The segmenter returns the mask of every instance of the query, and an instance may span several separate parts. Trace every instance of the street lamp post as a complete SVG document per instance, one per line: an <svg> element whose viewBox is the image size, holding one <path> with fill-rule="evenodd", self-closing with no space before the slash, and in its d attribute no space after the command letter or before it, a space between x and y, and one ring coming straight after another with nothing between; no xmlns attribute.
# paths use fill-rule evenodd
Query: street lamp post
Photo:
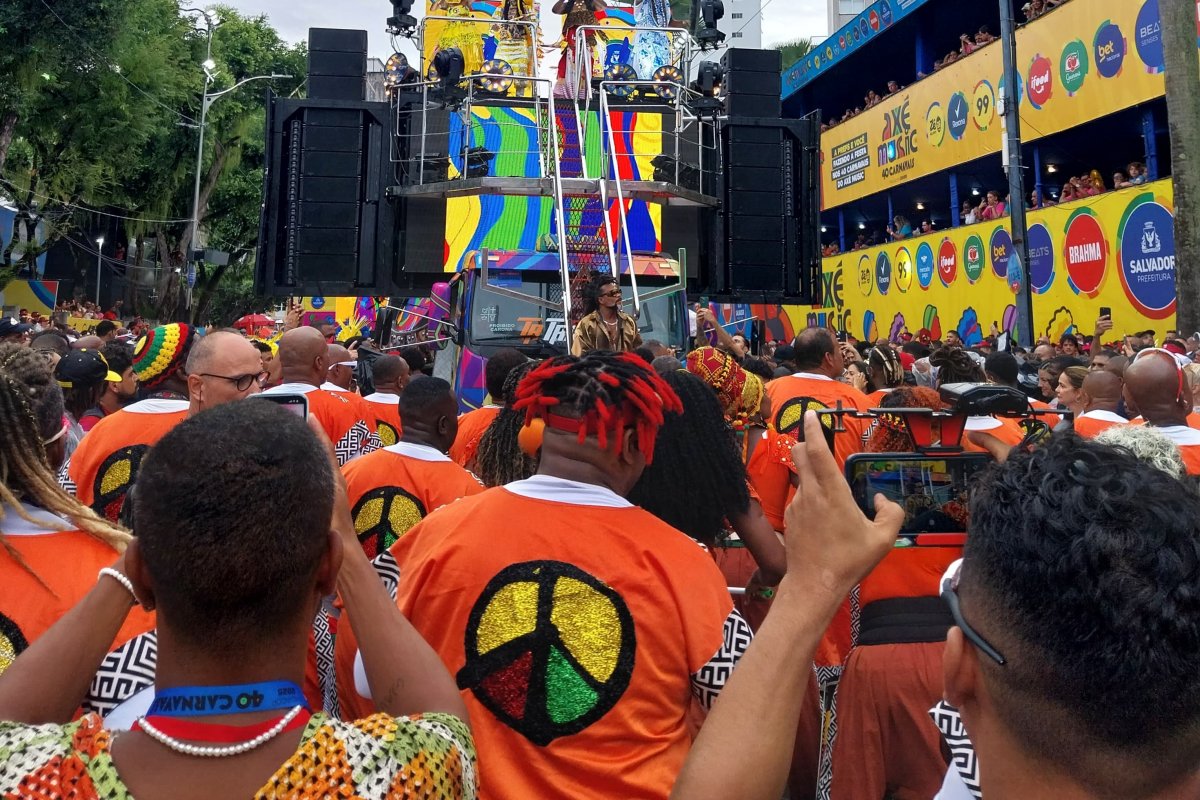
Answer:
<svg viewBox="0 0 1200 800"><path fill-rule="evenodd" d="M291 75L278 74L262 75L246 78L223 90L216 92L209 92L209 88L216 76L216 65L212 58L212 44L214 31L221 22L211 13L202 9L187 8L183 10L199 13L205 18L207 26L207 37L206 58L203 64L205 78L200 117L191 224L191 234L188 246L187 260L189 264L187 300L187 307L191 308L194 277L192 262L197 261L199 221L199 208L202 172L204 143L207 113L215 101L252 81L291 78Z"/></svg>
<svg viewBox="0 0 1200 800"><path fill-rule="evenodd" d="M102 269L102 248L105 240L103 236L96 238L97 250L97 262L96 285L95 301L98 311L100 307L100 297Z"/></svg>

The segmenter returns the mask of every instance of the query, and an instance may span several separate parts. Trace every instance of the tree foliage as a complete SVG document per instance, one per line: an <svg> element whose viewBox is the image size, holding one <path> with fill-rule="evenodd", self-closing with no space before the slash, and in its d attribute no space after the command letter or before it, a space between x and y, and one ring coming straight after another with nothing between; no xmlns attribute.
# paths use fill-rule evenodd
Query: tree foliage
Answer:
<svg viewBox="0 0 1200 800"><path fill-rule="evenodd" d="M786 70L793 65L805 57L812 49L813 43L811 38L800 38L778 45L774 48L782 52L782 69Z"/></svg>
<svg viewBox="0 0 1200 800"><path fill-rule="evenodd" d="M200 66L207 54L208 34L193 16L181 16L175 0L5 0L0 10L0 164L0 196L17 208L18 228L8 242L0 242L0 287L59 241L87 243L96 232L141 260L157 263L157 317L177 316L186 246L191 237L192 193L204 76ZM199 211L203 243L232 254L231 264L245 269L256 239L262 181L265 83L259 80L214 101L207 118ZM213 9L220 22L212 38L212 57L217 66L209 92L218 92L247 77L275 73L297 76L274 85L285 94L301 84L305 70L306 47L283 42L264 17L246 17L227 7ZM212 297L229 267L200 268L196 297ZM17 247L18 240L36 242L35 228L40 224L43 240L35 246ZM205 309L194 303L192 316L199 317ZM81 270L96 261L81 258Z"/></svg>

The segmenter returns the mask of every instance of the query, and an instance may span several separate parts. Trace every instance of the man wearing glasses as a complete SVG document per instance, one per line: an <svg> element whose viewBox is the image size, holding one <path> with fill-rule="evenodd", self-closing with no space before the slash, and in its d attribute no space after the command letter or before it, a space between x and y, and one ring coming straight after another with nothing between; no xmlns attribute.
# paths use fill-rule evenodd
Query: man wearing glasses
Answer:
<svg viewBox="0 0 1200 800"><path fill-rule="evenodd" d="M602 275L585 290L585 314L576 327L571 351L573 355L580 356L595 350L622 352L632 351L643 345L636 319L620 310L622 293L617 279L610 275Z"/></svg>
<svg viewBox="0 0 1200 800"><path fill-rule="evenodd" d="M947 639L943 668L946 701L957 708L978 760L967 755L962 727L946 738L957 755L952 773L966 773L957 794L947 790L941 797L1028 798L1200 798L1200 627L1196 623L1200 593L1200 498L1195 489L1121 449L1059 437L1042 449L1014 454L975 488L963 562L942 580L942 593L956 622ZM944 727L945 708L933 713Z"/></svg>
<svg viewBox="0 0 1200 800"><path fill-rule="evenodd" d="M136 479L138 467L146 452L181 421L206 409L247 397L260 391L263 373L258 352L241 334L217 331L200 338L189 325L174 323L152 329L135 347L133 368L142 386L143 400L124 407L98 421L59 472L59 482L85 504L114 523L118 521L127 494Z"/></svg>

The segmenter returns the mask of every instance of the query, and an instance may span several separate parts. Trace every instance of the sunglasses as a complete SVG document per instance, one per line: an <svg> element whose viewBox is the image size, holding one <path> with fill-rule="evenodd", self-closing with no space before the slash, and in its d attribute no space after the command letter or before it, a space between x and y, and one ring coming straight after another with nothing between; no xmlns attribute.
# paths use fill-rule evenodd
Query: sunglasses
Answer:
<svg viewBox="0 0 1200 800"><path fill-rule="evenodd" d="M958 590L963 560L959 559L950 566L943 578L941 584L941 596L948 606L956 626L961 629L966 639L978 649L1001 666L1006 664L1006 658L972 627L965 620L962 614Z"/></svg>

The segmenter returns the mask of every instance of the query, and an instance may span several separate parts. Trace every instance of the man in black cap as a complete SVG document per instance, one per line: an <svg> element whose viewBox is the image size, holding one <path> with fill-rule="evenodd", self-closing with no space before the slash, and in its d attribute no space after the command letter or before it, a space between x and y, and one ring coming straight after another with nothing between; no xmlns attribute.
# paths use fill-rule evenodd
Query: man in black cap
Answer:
<svg viewBox="0 0 1200 800"><path fill-rule="evenodd" d="M0 320L0 344L9 343L14 343L27 345L29 341L29 333L33 326L28 323L24 323L15 318L7 317Z"/></svg>

